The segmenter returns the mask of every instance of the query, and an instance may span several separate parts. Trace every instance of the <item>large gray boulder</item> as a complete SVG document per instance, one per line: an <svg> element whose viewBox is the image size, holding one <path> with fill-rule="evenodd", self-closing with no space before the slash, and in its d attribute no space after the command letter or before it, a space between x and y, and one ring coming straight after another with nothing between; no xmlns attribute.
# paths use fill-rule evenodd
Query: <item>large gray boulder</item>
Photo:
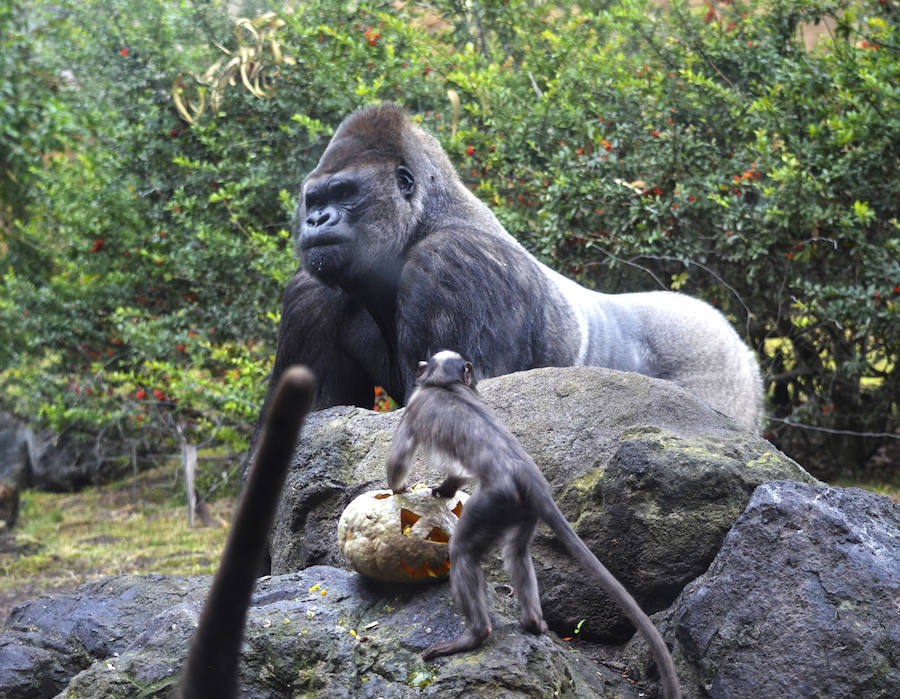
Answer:
<svg viewBox="0 0 900 699"><path fill-rule="evenodd" d="M688 586L670 609L654 618L672 649L676 667L687 696L735 699L765 697L863 697L867 699L900 697L900 507L888 498L857 489L815 487L793 482L773 482L759 486L707 572ZM648 652L636 637L625 653L648 660Z"/></svg>
<svg viewBox="0 0 900 699"><path fill-rule="evenodd" d="M553 635L533 636L518 629L513 601L500 598L495 605L496 629L480 652L425 664L418 655L429 643L459 633L462 620L453 612L446 585L409 587L373 584L355 574L329 567L317 567L259 581L248 616L240 672L241 696L262 698L300 696L347 697L494 696L614 696L635 699L649 688L622 677L621 664L595 665ZM0 697L97 697L172 696L210 578L171 578L159 576L120 576L83 586L75 592L30 602L14 610L0 641Z"/></svg>
<svg viewBox="0 0 900 699"><path fill-rule="evenodd" d="M483 381L478 387L484 399L515 434L550 481L556 500L579 535L650 613L668 607L688 581L703 573L715 556L727 531L743 510L756 486L771 479L817 480L759 436L747 432L671 382L595 367L537 369ZM384 464L402 411L383 415L356 408L333 408L310 416L284 490L271 544L272 572L283 573L316 564L344 566L334 535L343 508L360 492L384 486ZM533 549L546 618L553 629L566 636L584 618L580 633L603 641L624 642L633 633L630 623L542 526ZM420 458L411 478L437 484L440 476ZM492 580L506 581L500 567L492 562Z"/></svg>
<svg viewBox="0 0 900 699"><path fill-rule="evenodd" d="M109 480L120 473L121 467L107 465L101 469L102 461L93 447L68 435L58 435L49 430L36 433L27 425L9 413L0 412L0 481L14 484L20 491L28 487L46 491L67 492L78 490L88 485Z"/></svg>
<svg viewBox="0 0 900 699"><path fill-rule="evenodd" d="M72 677L95 661L111 657L125 650L160 611L179 604L186 599L200 599L210 582L202 578L183 579L158 576L119 576L87 584L75 591L36 599L13 609L0 636L0 697L52 697L65 688Z"/></svg>
<svg viewBox="0 0 900 699"><path fill-rule="evenodd" d="M870 493L819 486L794 462L671 384L631 374L588 368L539 370L483 382L482 393L549 477L555 496L582 537L650 610L674 606L654 617L672 647L686 697L827 696L900 697L900 608L900 525L897 505ZM457 635L463 627L446 585L410 586L377 584L327 563L343 565L336 546L336 521L345 504L362 490L383 486L383 464L401 413L381 415L357 409L335 408L311 416L280 506L272 547L274 568L285 572L259 582L249 614L240 668L242 696L658 696L645 644L638 635L623 650L586 643L583 636L622 639L629 631L553 538L540 531L534 550L548 618L565 636L584 617L576 652L552 633L535 638L518 629L516 604L502 585L490 585L495 630L479 650L424 664L418 654L432 642ZM171 696L210 579L118 576L22 605L12 612L0 638L0 697ZM436 482L439 476L420 463L421 479ZM633 685L636 670L647 679Z"/></svg>

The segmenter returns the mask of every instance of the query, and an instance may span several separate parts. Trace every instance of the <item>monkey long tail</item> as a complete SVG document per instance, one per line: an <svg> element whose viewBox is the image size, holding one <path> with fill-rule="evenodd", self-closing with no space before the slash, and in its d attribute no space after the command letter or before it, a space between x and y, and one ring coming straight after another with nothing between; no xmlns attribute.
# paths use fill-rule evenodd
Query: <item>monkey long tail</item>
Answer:
<svg viewBox="0 0 900 699"><path fill-rule="evenodd" d="M660 673L664 694L667 699L680 699L681 693L672 658L659 632L631 595L626 589L587 547L570 525L551 497L538 499L537 505L542 517L561 540L569 551L589 572L593 573L607 592L621 607L631 621L647 638Z"/></svg>
<svg viewBox="0 0 900 699"><path fill-rule="evenodd" d="M233 697L237 695L237 670L244 625L260 561L273 521L278 499L303 421L311 406L315 384L312 372L298 365L289 369L283 374L267 412L259 448L244 489L219 566L207 597L185 666L178 694L183 699L198 699L202 697Z"/></svg>

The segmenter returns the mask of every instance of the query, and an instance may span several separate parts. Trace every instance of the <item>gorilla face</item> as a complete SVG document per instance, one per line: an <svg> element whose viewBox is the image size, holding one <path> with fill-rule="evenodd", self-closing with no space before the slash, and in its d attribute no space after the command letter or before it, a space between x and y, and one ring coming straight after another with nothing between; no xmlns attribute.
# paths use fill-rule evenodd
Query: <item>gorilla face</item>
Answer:
<svg viewBox="0 0 900 699"><path fill-rule="evenodd" d="M353 252L362 227L360 220L372 193L365 191L365 181L357 175L338 173L332 176L308 182L303 197L303 203L298 214L299 233L298 242L307 270L331 285L337 284L347 272L347 263L353 259Z"/></svg>
<svg viewBox="0 0 900 699"><path fill-rule="evenodd" d="M416 187L416 180L411 170L391 157L371 151L348 157L358 146L358 140L345 135L330 145L316 169L310 174L305 182L296 221L297 245L307 271L328 285L349 288L362 279L371 279L373 274L389 273L401 259L415 222L410 202Z"/></svg>

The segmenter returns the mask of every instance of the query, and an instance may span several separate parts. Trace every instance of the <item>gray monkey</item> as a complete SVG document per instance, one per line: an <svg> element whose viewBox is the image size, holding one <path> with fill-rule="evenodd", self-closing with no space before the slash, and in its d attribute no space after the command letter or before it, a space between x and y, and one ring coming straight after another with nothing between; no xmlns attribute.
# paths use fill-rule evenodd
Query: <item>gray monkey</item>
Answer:
<svg viewBox="0 0 900 699"><path fill-rule="evenodd" d="M467 628L459 638L431 645L422 655L425 660L477 648L492 631L481 563L483 556L502 539L504 567L515 589L521 608L520 623L525 630L538 635L546 630L530 548L538 522L545 521L579 563L592 573L648 640L661 676L665 696L671 699L681 695L670 652L655 627L630 594L582 542L554 502L548 482L517 440L476 394L473 366L457 353L444 350L419 365L418 380L394 438L386 467L388 486L396 493L404 492L413 455L418 446L423 446L444 463L448 476L433 491L436 496L449 497L465 482L475 482L477 489L464 506L460 520L450 540L450 575L453 594L467 620Z"/></svg>

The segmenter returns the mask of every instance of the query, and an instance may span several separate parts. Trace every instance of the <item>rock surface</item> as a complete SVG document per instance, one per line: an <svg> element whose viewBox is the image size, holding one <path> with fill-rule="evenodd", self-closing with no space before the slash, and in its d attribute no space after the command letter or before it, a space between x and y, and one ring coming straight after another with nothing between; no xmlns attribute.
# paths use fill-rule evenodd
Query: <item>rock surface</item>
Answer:
<svg viewBox="0 0 900 699"><path fill-rule="evenodd" d="M671 646L686 698L775 696L900 697L900 506L868 492L822 486L760 438L743 431L669 383L600 369L545 369L483 382L482 394L517 435L547 475L557 499L581 535L650 609L672 606L653 617ZM383 485L383 462L400 416L345 408L311 415L281 506L272 547L276 566L300 568L259 582L249 615L240 669L242 696L400 697L427 696L658 696L645 642L637 635L624 649L628 672L617 648L585 643L585 634L618 638L627 632L572 560L542 531L534 549L547 617L567 636L584 617L575 649L551 633L536 638L519 630L517 605L502 585L491 585L494 631L480 650L424 664L418 654L431 643L458 635L462 626L446 584L411 586L380 584L321 562L342 564L335 533L342 506L359 492ZM0 697L92 697L171 696L210 579L121 576L86 585L74 592L29 602L13 610L0 638ZM420 463L417 476L436 483L438 475ZM641 669L644 684L627 679Z"/></svg>
<svg viewBox="0 0 900 699"><path fill-rule="evenodd" d="M622 677L621 669L595 665L553 635L537 637L519 631L512 600L500 599L495 603L497 628L480 652L424 664L418 654L431 643L458 633L462 621L452 610L446 585L409 587L371 583L359 575L328 567L317 567L260 581L248 617L240 675L241 696L262 698L300 695L370 697L456 696L605 696L636 697L643 688ZM98 697L171 696L210 578L171 578L159 576L121 576L86 585L70 594L32 602L15 609L0 643L0 697Z"/></svg>
<svg viewBox="0 0 900 699"><path fill-rule="evenodd" d="M859 490L809 486L794 482L771 482L759 487L707 573L689 584L672 608L653 617L672 648L685 697L900 697L900 508L888 499ZM424 664L418 655L429 643L458 634L463 620L453 611L448 585L415 586L383 585L332 567L320 566L259 581L250 611L240 669L242 697L299 696L409 697L418 696L579 696L655 697L657 686L629 681L614 648L612 661L591 662L598 649L580 644L579 653L551 633L537 638L519 631L514 600L498 594L493 601L495 631L478 651ZM14 610L0 638L0 697L94 697L171 696L210 578L174 578L159 576L120 576L85 585L75 592L31 601ZM623 651L633 672L648 663L646 644L637 636Z"/></svg>
<svg viewBox="0 0 900 699"><path fill-rule="evenodd" d="M483 381L479 386L482 396L523 444L550 482L557 502L584 541L650 613L667 608L687 582L704 572L758 484L774 479L816 480L759 436L748 433L671 382L594 367L537 369ZM344 566L334 534L339 516L347 504L362 491L384 487L384 464L402 412L379 414L356 408L333 408L310 416L286 484L271 543L272 572L281 573L316 564ZM547 530L541 526L533 550L547 622L559 633L567 636L583 618L582 634L611 643L627 641L634 629ZM436 485L441 477L420 458L410 477ZM492 580L507 581L499 565L493 562Z"/></svg>
<svg viewBox="0 0 900 699"><path fill-rule="evenodd" d="M900 697L900 507L885 497L857 489L814 487L794 482L772 482L759 486L707 572L689 585L670 609L654 618L671 648L687 696L737 699L761 697ZM625 652L639 655L635 641Z"/></svg>

